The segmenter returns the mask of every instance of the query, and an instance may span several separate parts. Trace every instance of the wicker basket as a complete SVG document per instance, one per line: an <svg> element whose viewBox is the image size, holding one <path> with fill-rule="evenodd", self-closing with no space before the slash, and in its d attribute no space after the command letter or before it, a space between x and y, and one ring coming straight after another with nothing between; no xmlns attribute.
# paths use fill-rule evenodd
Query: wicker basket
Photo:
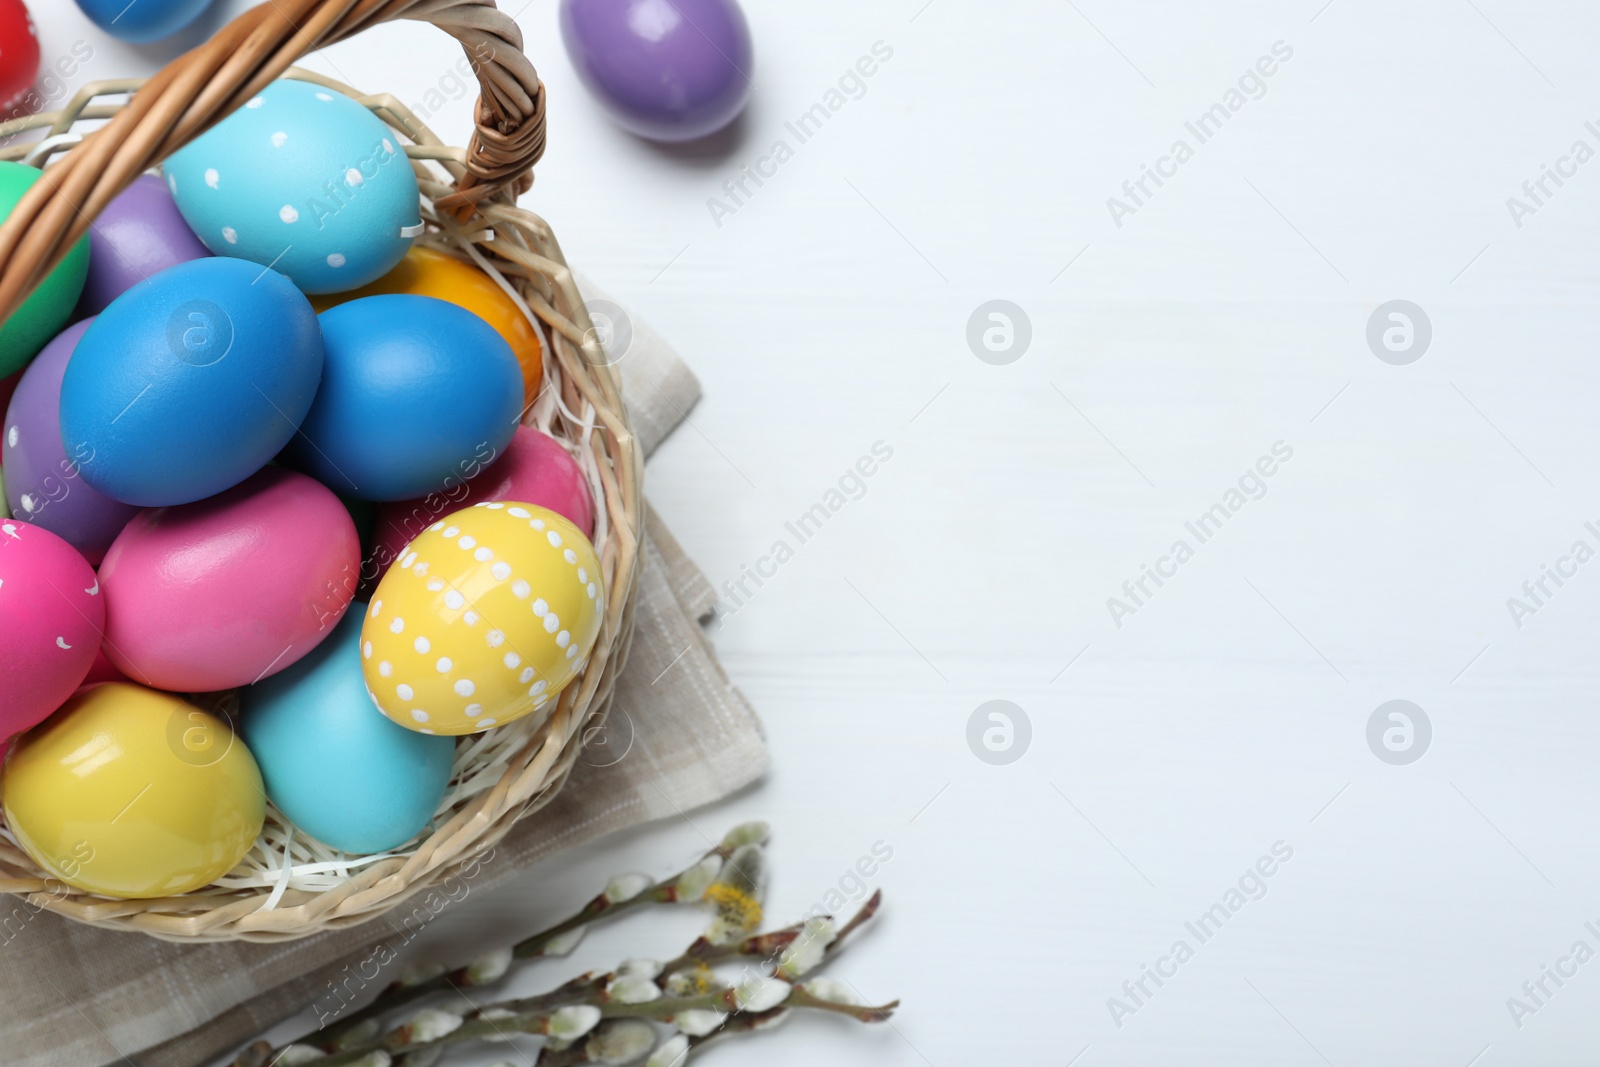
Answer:
<svg viewBox="0 0 1600 1067"><path fill-rule="evenodd" d="M599 503L595 533L607 598L603 628L584 672L564 689L554 709L460 741L449 791L428 830L402 848L372 858L342 854L303 837L269 804L265 831L245 860L217 884L178 897L112 901L47 879L0 823L0 891L27 896L32 904L82 922L178 941L285 940L361 923L452 875L469 877L516 820L548 802L570 774L586 733L605 713L629 647L642 513L642 455L622 405L619 380L607 362L558 245L544 220L515 206L544 145L543 89L526 58L517 24L489 0L273 0L244 14L148 80L101 82L83 88L63 111L0 123L0 143L25 130L46 127L44 139L0 148L0 157L47 166L45 173L0 229L0 318L8 315L117 193L284 74L345 93L373 111L401 136L427 201L425 243L478 265L515 297L546 339L543 389L523 419L560 439L584 469ZM459 40L480 80L475 133L466 150L446 147L391 95L371 96L289 65L311 50L397 17L430 21Z"/></svg>

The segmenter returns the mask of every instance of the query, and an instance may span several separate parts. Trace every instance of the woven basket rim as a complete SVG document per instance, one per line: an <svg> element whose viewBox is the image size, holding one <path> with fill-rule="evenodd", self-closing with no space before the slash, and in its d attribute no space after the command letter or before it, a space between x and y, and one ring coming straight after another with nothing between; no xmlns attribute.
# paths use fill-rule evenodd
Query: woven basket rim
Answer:
<svg viewBox="0 0 1600 1067"><path fill-rule="evenodd" d="M467 150L449 147L391 94L367 94L315 72L292 66L283 75L345 94L368 108L400 135L429 205L422 243L477 266L515 296L544 342L544 386L522 419L561 440L584 468L597 498L595 542L605 580L605 614L599 638L584 670L566 686L546 717L531 716L461 741L453 784L486 766L461 761L474 739L495 735L504 769L415 840L385 859L357 861L318 891L281 884L226 888L214 885L176 897L124 900L85 893L48 876L15 842L0 816L0 890L24 897L29 906L99 927L136 931L170 941L283 941L370 921L416 894L453 877L472 877L515 822L548 803L569 777L585 737L605 716L631 641L643 517L642 452L621 399L620 375L608 362L559 246L544 219L514 204L509 189L480 200L466 221L437 208L467 174ZM123 79L86 84L63 109L0 124L0 139L27 129L45 129L40 142L0 147L0 157L43 166L81 140L77 125L111 118L126 102L106 102L105 97L130 96L149 79ZM287 864L294 842L293 835L282 850Z"/></svg>

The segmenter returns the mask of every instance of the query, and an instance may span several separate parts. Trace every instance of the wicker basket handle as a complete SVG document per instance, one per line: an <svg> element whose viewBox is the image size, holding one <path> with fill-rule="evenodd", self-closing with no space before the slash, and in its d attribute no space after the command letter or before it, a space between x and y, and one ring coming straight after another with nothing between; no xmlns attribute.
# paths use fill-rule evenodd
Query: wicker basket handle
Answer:
<svg viewBox="0 0 1600 1067"><path fill-rule="evenodd" d="M374 24L401 18L431 22L460 41L479 80L481 90L463 176L455 193L437 204L468 214L475 203L505 191L510 199L526 191L545 144L544 93L515 21L489 0L269 0L237 17L203 44L171 61L107 124L65 154L23 198L0 228L0 321L9 316L114 197L145 172L251 99L308 52L351 36Z"/></svg>

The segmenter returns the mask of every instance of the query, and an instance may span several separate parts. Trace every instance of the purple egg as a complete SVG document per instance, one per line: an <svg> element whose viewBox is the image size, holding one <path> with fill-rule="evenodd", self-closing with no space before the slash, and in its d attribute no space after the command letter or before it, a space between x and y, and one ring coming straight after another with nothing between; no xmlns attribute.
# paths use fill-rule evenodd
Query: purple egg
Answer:
<svg viewBox="0 0 1600 1067"><path fill-rule="evenodd" d="M5 473L5 492L12 515L52 532L75 547L96 567L115 538L140 508L113 500L96 490L79 475L77 463L68 460L60 432L59 407L61 387L67 363L78 342L94 319L75 323L52 340L26 368L6 411L4 437L0 445L0 463Z"/></svg>
<svg viewBox="0 0 1600 1067"><path fill-rule="evenodd" d="M642 137L677 143L702 137L723 128L740 113L752 88L752 40L747 22L736 0L562 0L560 18L564 44L584 84L623 127Z"/></svg>
<svg viewBox="0 0 1600 1067"><path fill-rule="evenodd" d="M110 203L95 222L90 232L90 263L87 278L76 313L77 317L98 315L117 297L140 281L174 265L211 254L184 221L163 181L154 175L142 175Z"/></svg>

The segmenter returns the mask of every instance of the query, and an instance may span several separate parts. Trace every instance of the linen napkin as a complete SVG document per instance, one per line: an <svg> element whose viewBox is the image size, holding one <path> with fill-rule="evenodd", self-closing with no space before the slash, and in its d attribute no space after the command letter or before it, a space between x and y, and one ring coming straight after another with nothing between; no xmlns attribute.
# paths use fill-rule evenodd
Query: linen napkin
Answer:
<svg viewBox="0 0 1600 1067"><path fill-rule="evenodd" d="M192 1067L237 1046L314 1000L352 959L364 958L380 941L398 942L397 928L383 920L282 944L178 944L76 924L46 912L34 912L18 898L0 897L0 1061L10 1067L79 1067L118 1064L146 1067ZM594 759L582 759L555 800L517 825L480 868L472 888L493 886L553 853L608 833L711 803L762 776L768 759L757 715L722 670L700 625L716 601L710 585L648 506L633 644L609 714L606 742ZM701 395L698 381L662 338L582 280L587 303L623 317L612 339L630 415L647 454L677 425Z"/></svg>

